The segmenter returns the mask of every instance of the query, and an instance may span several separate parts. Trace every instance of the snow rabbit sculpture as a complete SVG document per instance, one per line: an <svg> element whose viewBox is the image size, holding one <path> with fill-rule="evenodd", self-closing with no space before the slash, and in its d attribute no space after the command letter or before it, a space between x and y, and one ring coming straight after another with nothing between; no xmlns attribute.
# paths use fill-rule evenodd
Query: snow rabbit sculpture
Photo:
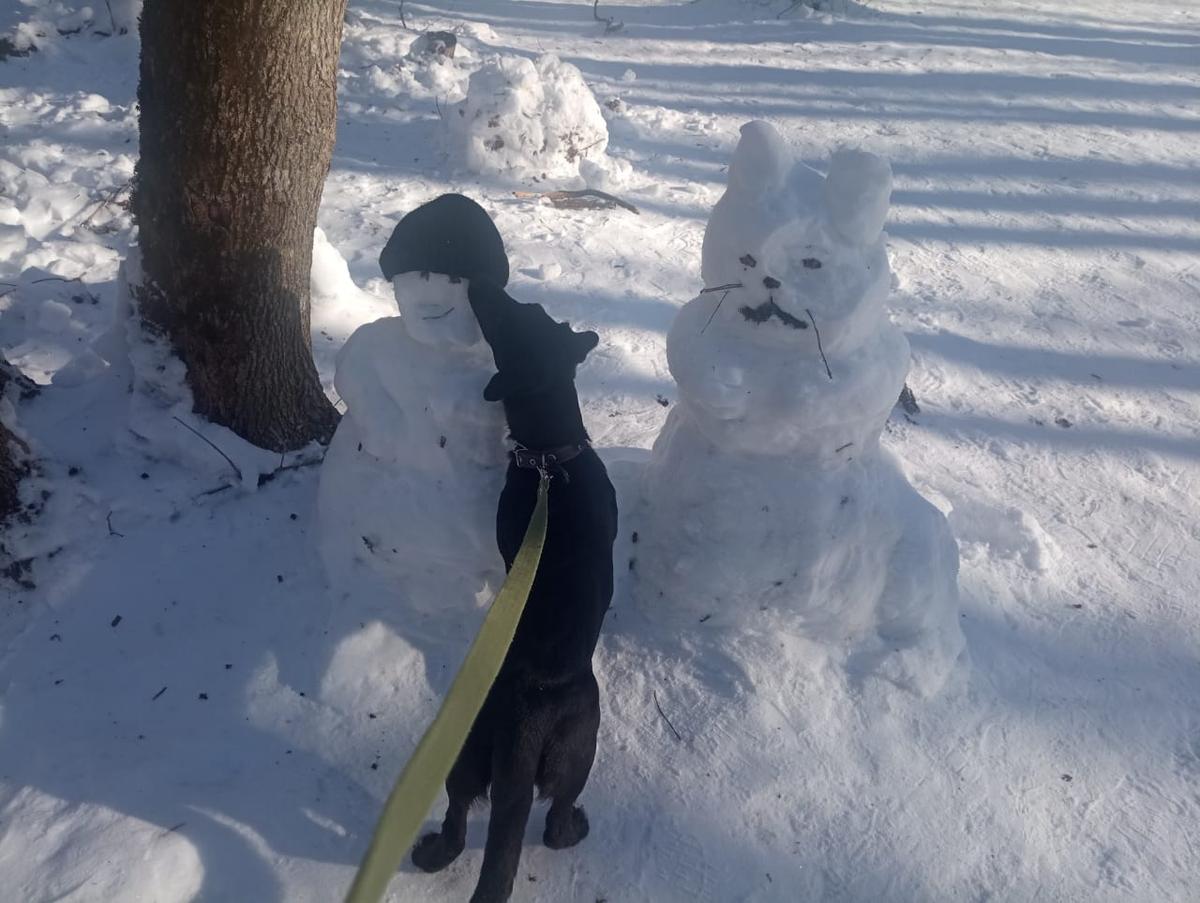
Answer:
<svg viewBox="0 0 1200 903"><path fill-rule="evenodd" d="M674 627L793 631L828 646L857 674L875 673L924 693L939 687L963 644L957 621L957 549L944 517L909 485L894 458L880 447L880 433L904 383L909 361L909 344L884 310L891 278L882 230L891 191L891 166L882 158L858 150L835 153L826 178L794 159L778 133L765 122L745 124L729 172L728 188L714 209L704 237L702 273L707 289L681 309L669 331L666 354L680 397L655 444L644 477L644 544L638 553L636 598L649 613Z"/></svg>

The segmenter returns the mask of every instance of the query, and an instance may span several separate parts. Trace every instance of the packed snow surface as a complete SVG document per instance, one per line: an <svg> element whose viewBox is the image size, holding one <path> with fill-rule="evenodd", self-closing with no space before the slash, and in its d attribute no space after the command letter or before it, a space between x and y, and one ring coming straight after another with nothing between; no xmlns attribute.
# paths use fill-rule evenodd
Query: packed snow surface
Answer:
<svg viewBox="0 0 1200 903"><path fill-rule="evenodd" d="M42 514L4 537L20 564L0 595L0 897L29 902L335 901L343 896L388 790L440 700L481 616L461 571L411 575L417 562L373 555L347 534L344 579L327 580L324 482L339 477L380 530L402 529L369 506L432 504L434 495L403 496L401 475L490 444L467 408L412 411L410 393L471 403L467 347L398 338L397 289L379 276L378 256L399 217L430 197L461 190L491 211L512 258L511 294L603 337L578 377L585 422L619 490L618 586L595 659L604 705L596 768L583 796L592 834L570 852L543 848L539 812L531 819L514 901L570 901L1192 901L1200 836L1200 527L1200 176L1195 157L1200 87L1200 10L1145 0L831 0L817 13L749 0L599 5L624 27L608 34L587 4L482 0L429 4L386 0L350 0L339 75L338 140L320 211L314 258L313 349L322 380L347 420L321 468L308 451L265 457L188 413L181 374L132 322L124 282L137 277L127 202L136 156L137 35L111 32L107 2L0 2L0 31L33 53L0 59L0 350L43 388L38 397L0 405L42 461L27 498ZM935 592L918 567L887 568L884 553L946 574L931 558L946 529L916 493L946 514L957 544L963 656L936 693L897 688L861 638L881 635L878 608L828 611L829 629L749 630L691 617L687 598L654 609L640 604L651 530L637 521L656 438L697 404L678 368L667 337L722 296L698 291L741 278L745 242L760 242L787 313L811 308L834 380L828 380L811 328L760 346L733 292L700 340L753 349L745 383L804 367L776 421L715 434L714 453L742 462L777 434L813 467L793 479L814 488L797 524L841 525L830 485L861 462L834 465L834 433L882 431L877 462L855 477L854 506L879 506L878 523L860 520L865 570L917 580L908 598ZM464 167L446 121L486 59L548 55L578 69L607 123L605 153L545 181ZM435 877L403 867L388 891L391 902L465 900L478 876L487 813L473 813L466 853ZM788 192L745 216L725 204L738 144L749 121L769 122L748 185L787 176ZM641 210L561 210L511 191L597 186L590 163L627 173L607 188ZM907 379L921 412L886 411L904 367L851 354L880 340L884 306L912 349ZM495 508L448 491L430 531L468 530L482 551ZM884 215L878 158L890 159L893 181L885 240L892 285L867 278L876 225ZM839 267L794 270L794 243L819 235ZM854 372L879 377L858 406L818 402ZM359 410L334 387L341 353L361 365ZM454 32L453 59L414 52L420 32ZM438 418L477 437L461 446L425 443ZM754 493L766 492L747 469L712 482ZM361 427L380 443L361 458L345 437ZM367 351L375 330L412 355ZM418 414L419 433L395 432L396 411ZM843 648L831 638L853 619L865 631ZM784 294L813 276L829 280L821 292ZM793 428L799 408L822 419L810 432ZM708 412L692 434L732 425ZM705 248L706 226L735 254Z"/></svg>

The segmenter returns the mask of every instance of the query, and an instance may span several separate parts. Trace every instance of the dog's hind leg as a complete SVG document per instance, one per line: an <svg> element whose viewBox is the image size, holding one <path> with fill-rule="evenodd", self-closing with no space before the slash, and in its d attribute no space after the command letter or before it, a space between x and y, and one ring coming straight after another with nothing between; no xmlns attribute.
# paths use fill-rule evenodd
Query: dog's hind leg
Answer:
<svg viewBox="0 0 1200 903"><path fill-rule="evenodd" d="M483 863L479 881L470 903L503 903L509 899L519 863L525 830L532 804L541 742L540 732L534 719L528 719L502 740L497 738L492 766L491 813Z"/></svg>
<svg viewBox="0 0 1200 903"><path fill-rule="evenodd" d="M428 872L438 872L455 860L465 847L467 816L471 803L485 794L491 772L491 752L489 743L484 738L484 731L478 731L473 728L446 781L449 802L441 831L427 834L418 841L412 852L412 861L419 868Z"/></svg>
<svg viewBox="0 0 1200 903"><path fill-rule="evenodd" d="M588 836L589 824L584 810L575 804L588 779L594 759L600 717L598 688L594 676L589 673L570 709L559 721L548 740L542 762L539 783L542 794L552 800L546 819L543 841L548 848L561 849L573 846Z"/></svg>

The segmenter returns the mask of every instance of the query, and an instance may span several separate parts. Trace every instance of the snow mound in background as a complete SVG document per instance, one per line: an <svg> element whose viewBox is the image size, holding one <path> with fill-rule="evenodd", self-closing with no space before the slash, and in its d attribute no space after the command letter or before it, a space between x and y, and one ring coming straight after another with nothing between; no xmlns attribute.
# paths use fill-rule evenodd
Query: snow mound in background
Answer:
<svg viewBox="0 0 1200 903"><path fill-rule="evenodd" d="M29 8L28 19L15 23L7 37L18 54L51 49L61 38L90 30L98 35L123 34L136 31L143 0L104 0L103 6L95 2L88 3L68 2L61 0L21 0L20 5Z"/></svg>
<svg viewBox="0 0 1200 903"><path fill-rule="evenodd" d="M324 231L317 226L314 230L314 239L310 277L310 291L313 304L336 304L340 301L358 302L366 293L360 289L351 276L347 262L340 252L330 243Z"/></svg>
<svg viewBox="0 0 1200 903"><path fill-rule="evenodd" d="M322 465L318 501L321 555L334 590L360 598L379 590L394 599L400 587L409 609L426 617L431 626L452 623L473 612L501 582L504 571L494 538L495 505L502 485L506 461L503 410L482 400L482 392L493 372L492 357L467 302L465 281L452 284L446 276L404 273L392 280L402 316L385 318L358 328L338 354L335 386L347 408Z"/></svg>
<svg viewBox="0 0 1200 903"><path fill-rule="evenodd" d="M440 103L458 103L466 97L468 82L472 73L480 66L479 57L461 40L457 40L452 54L439 52L427 34L417 36L394 65L386 69L374 64L369 67L368 75L372 88L389 95L405 95L418 100L436 100Z"/></svg>
<svg viewBox="0 0 1200 903"><path fill-rule="evenodd" d="M704 238L702 272L708 286L737 286L701 295L682 308L668 333L667 356L681 399L669 415L644 474L644 545L639 546L637 598L652 616L699 630L718 626L794 632L830 646L848 648L852 669L875 672L923 693L938 689L963 645L957 622L957 550L944 516L912 489L894 459L879 446L879 436L904 382L909 362L908 343L884 310L891 277L881 229L892 187L887 161L855 150L834 154L827 179L797 162L772 126L755 121L745 125L730 168L728 189L714 209Z"/></svg>
<svg viewBox="0 0 1200 903"><path fill-rule="evenodd" d="M552 55L544 55L534 62L522 56L491 56L470 78L466 98L446 114L451 141L463 164L472 172L507 175L517 179L578 179L581 165L586 159L594 162L603 158L608 141L607 125L597 102L578 69Z"/></svg>

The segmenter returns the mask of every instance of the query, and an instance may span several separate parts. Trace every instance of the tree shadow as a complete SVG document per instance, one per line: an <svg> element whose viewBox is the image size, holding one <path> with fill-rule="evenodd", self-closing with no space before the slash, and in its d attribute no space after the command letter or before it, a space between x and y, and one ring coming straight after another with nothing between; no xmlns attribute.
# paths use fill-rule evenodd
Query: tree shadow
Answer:
<svg viewBox="0 0 1200 903"><path fill-rule="evenodd" d="M729 25L737 23L738 39L749 43L796 42L813 35L823 43L903 43L1031 53L1129 63L1160 63L1165 66L1198 66L1194 49L1200 45L1200 38L1190 29L1164 27L1160 22L1084 24L1076 19L1057 22L1025 22L1017 19L937 16L918 9L911 14L879 10L851 3L839 8L833 29L805 19L776 19L787 3L781 0L776 6L731 8L721 3L681 3L671 7L671 15L665 22L660 8L604 3L605 13L625 23L620 38L651 43L675 40L732 43ZM596 38L603 42L602 27L592 20L586 7L562 3L528 4L517 13L510 13L482 0L455 9L465 19L522 33ZM416 5L410 9L440 16L446 13L433 7ZM377 5L379 18L386 20L389 11Z"/></svg>
<svg viewBox="0 0 1200 903"><path fill-rule="evenodd" d="M1068 427L1046 423L1009 421L977 414L952 414L927 410L922 414L921 425L953 437L985 436L991 439L1003 440L1018 446L1041 446L1083 453L1093 452L1126 453L1144 450L1183 460L1200 460L1200 440L1193 437L1161 435L1135 430L1074 424Z"/></svg>
<svg viewBox="0 0 1200 903"><path fill-rule="evenodd" d="M1200 391L1200 362L1182 364L1127 355L1071 353L1052 349L983 342L946 330L932 334L913 333L908 336L910 344L917 353L928 353L970 367L976 367L1022 380L1052 379L1093 386L1104 384L1152 389L1175 389Z"/></svg>

